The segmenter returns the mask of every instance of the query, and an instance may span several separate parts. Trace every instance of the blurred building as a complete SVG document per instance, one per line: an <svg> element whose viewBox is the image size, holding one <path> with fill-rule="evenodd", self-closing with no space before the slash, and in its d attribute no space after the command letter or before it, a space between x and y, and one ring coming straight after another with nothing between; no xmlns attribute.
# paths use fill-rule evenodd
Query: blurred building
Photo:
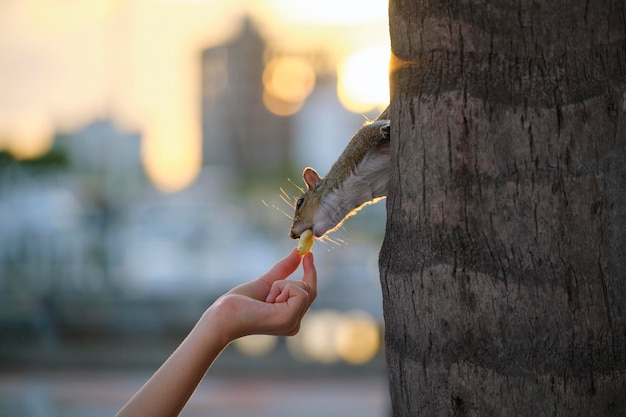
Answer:
<svg viewBox="0 0 626 417"><path fill-rule="evenodd" d="M93 121L81 129L57 141L56 146L65 149L69 157L69 170L85 179L91 179L90 183L92 187L84 190L88 197L98 200L100 204L121 204L146 185L146 178L140 163L141 141L140 135L135 132L127 132L119 128L112 120L103 119Z"/></svg>
<svg viewBox="0 0 626 417"><path fill-rule="evenodd" d="M108 232L118 212L134 200L134 196L148 184L139 161L140 144L139 135L122 131L109 120L98 120L71 134L58 136L51 153L38 161L27 163L7 161L0 167L4 180L0 184L0 287L6 290L5 294L40 295L62 292L87 292L98 291L110 284L111 248L116 245L110 241Z"/></svg>
<svg viewBox="0 0 626 417"><path fill-rule="evenodd" d="M202 110L203 162L208 165L232 165L241 173L264 173L277 171L288 165L290 155L291 137L291 123L290 118L278 116L270 112L263 104L263 87L264 53L267 45L250 20L244 20L239 36L229 43L204 50L202 54Z"/></svg>
<svg viewBox="0 0 626 417"><path fill-rule="evenodd" d="M162 194L151 184L141 164L141 134L122 130L111 120L100 118L72 133L58 135L50 153L39 160L27 162L0 157L0 341L0 365L21 361L27 364L46 350L38 342L106 338L151 334L157 339L188 330L212 299L242 281L257 276L295 244L286 236L290 220L260 200L281 199L277 189L284 186L286 207L292 193L300 192L283 177L274 185L266 177L242 193L233 172L241 176L283 174L291 167L299 171L305 166L315 166L323 176L365 119L342 108L336 93L336 75L324 54L307 51L284 51L275 45L269 48L249 20L244 22L239 36L226 44L204 50L201 59L202 93L203 169L192 184L175 194ZM381 315L380 291L375 260L377 251L384 226L384 207L380 204L377 215L365 209L354 221L362 222L347 235L341 231L316 247L316 263L325 276L320 282L315 309L340 311L329 322L354 321L362 312L377 323ZM268 62L283 57L308 65L316 74L290 116L277 116L266 107L263 77ZM65 360L62 343L56 353L41 363ZM286 355L277 350L277 362L286 361ZM22 355L24 345L31 349Z"/></svg>

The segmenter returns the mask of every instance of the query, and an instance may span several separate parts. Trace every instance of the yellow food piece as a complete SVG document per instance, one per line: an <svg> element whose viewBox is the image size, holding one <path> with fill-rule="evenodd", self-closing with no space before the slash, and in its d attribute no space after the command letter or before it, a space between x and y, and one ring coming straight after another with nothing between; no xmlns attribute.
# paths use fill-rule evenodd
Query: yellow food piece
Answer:
<svg viewBox="0 0 626 417"><path fill-rule="evenodd" d="M298 255L302 256L308 253L311 249L314 243L314 237L312 231L309 229L301 233L297 247Z"/></svg>

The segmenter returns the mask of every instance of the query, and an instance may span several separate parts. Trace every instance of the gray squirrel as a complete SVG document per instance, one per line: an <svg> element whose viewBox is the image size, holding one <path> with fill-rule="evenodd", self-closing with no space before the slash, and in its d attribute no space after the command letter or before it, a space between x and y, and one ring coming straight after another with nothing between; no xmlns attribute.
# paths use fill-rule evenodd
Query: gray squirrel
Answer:
<svg viewBox="0 0 626 417"><path fill-rule="evenodd" d="M375 202L386 196L388 187L390 156L390 122L387 108L373 121L362 126L355 134L325 177L320 177L313 168L308 167L303 170L303 178L307 188L306 192L297 199L290 236L296 240L306 230L312 230L314 236L318 238L340 226L344 220L356 212L364 205Z"/></svg>

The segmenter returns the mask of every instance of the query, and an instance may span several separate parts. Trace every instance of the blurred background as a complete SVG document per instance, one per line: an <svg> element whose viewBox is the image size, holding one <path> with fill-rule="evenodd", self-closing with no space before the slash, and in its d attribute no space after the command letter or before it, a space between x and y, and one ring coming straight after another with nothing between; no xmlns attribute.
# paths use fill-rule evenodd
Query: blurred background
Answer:
<svg viewBox="0 0 626 417"><path fill-rule="evenodd" d="M310 165L324 175L357 129L368 119L374 119L388 102L389 42L387 0L0 0L0 416L102 416L114 414L178 345L203 312L222 292L258 276L296 245L288 236L294 200L300 193L302 168ZM314 248L319 275L319 294L297 337L247 337L231 345L224 351L182 415L247 416L387 416L389 408L383 348L382 300L376 263L385 228L385 202L367 207Z"/></svg>

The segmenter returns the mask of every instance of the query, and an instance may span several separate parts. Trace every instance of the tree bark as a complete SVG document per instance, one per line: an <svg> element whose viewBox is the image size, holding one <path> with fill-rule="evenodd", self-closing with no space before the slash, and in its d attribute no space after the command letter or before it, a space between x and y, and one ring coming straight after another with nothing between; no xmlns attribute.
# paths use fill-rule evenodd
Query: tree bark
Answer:
<svg viewBox="0 0 626 417"><path fill-rule="evenodd" d="M392 128L390 186L387 201L387 230L379 258L386 330L386 352L394 416L626 416L626 8L623 0L475 0L390 0Z"/></svg>

